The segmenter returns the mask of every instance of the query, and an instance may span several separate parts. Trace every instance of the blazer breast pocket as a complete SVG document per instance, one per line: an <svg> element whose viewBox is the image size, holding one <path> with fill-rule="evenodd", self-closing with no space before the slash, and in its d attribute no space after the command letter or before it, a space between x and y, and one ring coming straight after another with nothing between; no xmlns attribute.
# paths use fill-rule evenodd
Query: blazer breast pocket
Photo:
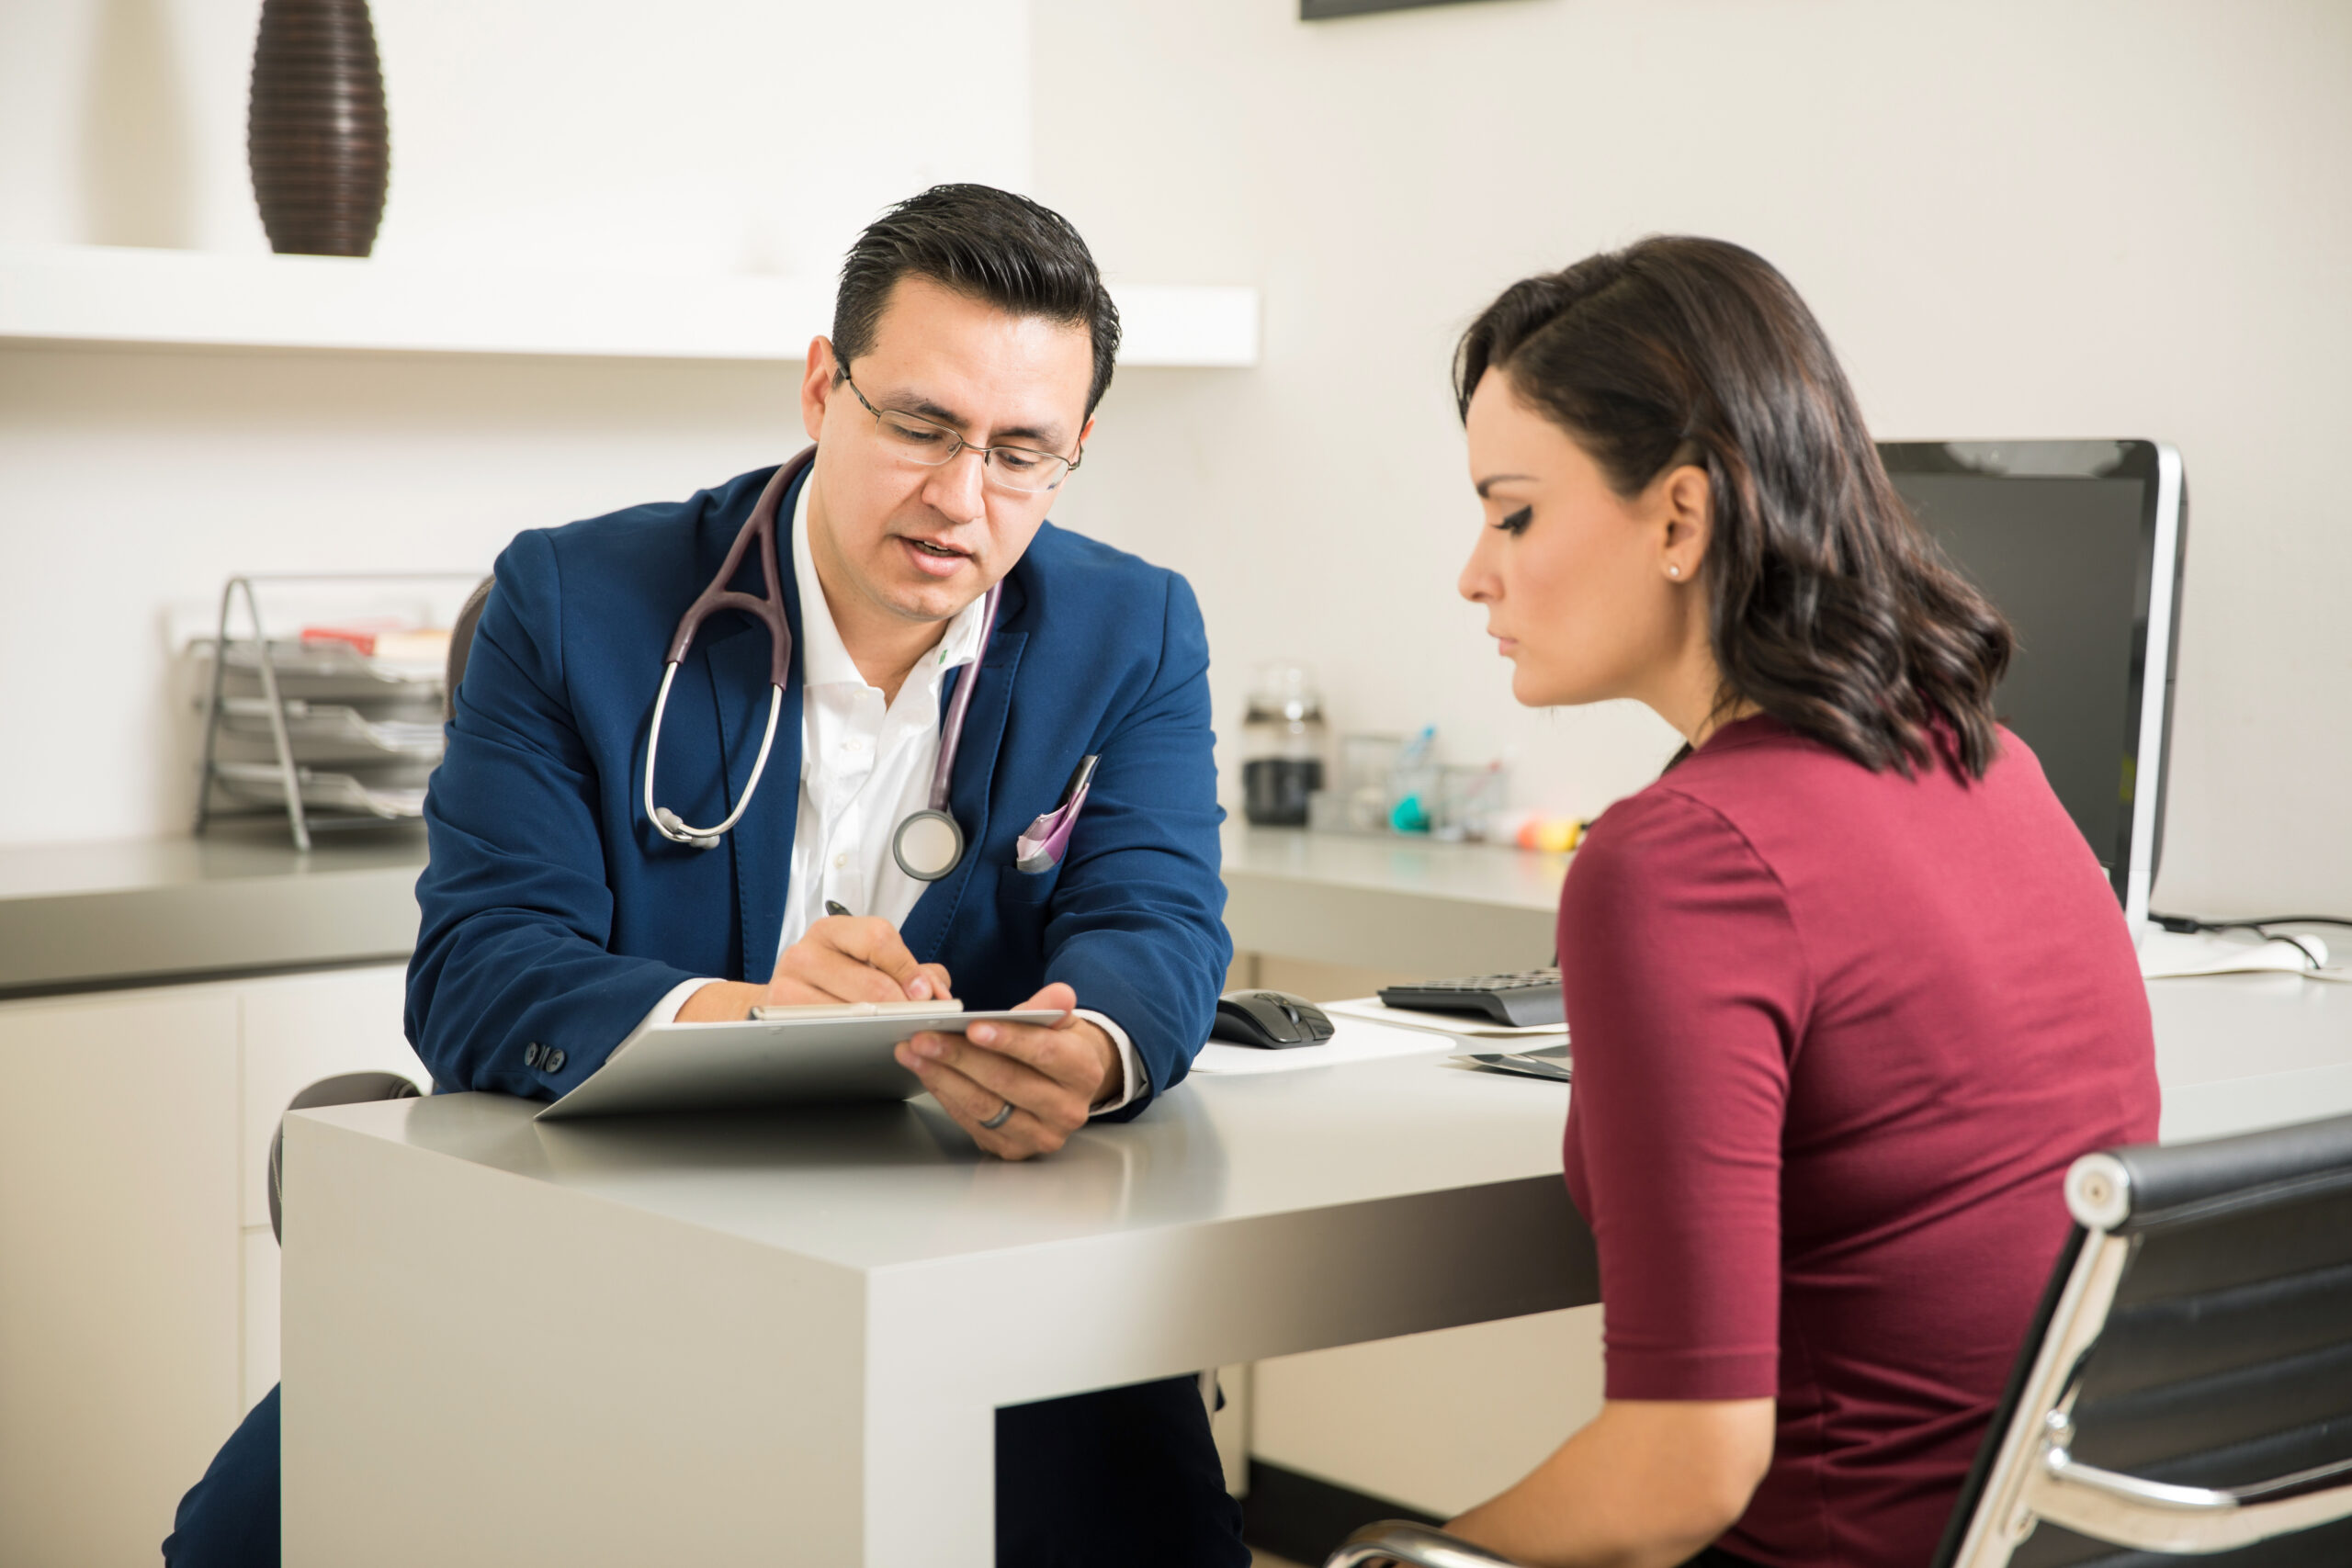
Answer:
<svg viewBox="0 0 2352 1568"><path fill-rule="evenodd" d="M1035 906L1046 901L1058 882L1061 867L1057 864L1046 871L1033 874L1022 872L1009 865L1000 873L998 897L1001 903L1012 906Z"/></svg>

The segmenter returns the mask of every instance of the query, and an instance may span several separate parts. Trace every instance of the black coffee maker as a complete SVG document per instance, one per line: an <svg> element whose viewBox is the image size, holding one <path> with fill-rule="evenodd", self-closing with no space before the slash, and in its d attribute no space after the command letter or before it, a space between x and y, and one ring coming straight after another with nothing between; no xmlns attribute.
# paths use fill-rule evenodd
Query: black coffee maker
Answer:
<svg viewBox="0 0 2352 1568"><path fill-rule="evenodd" d="M1308 795L1323 787L1328 738L1312 671L1301 664L1272 663L1261 666L1243 725L1244 814L1252 825L1302 827L1308 822Z"/></svg>

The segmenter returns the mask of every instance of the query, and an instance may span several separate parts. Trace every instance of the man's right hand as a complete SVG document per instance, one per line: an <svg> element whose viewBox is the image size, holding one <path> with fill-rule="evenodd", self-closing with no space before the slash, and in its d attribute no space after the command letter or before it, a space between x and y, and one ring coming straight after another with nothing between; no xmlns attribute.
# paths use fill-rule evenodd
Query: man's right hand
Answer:
<svg viewBox="0 0 2352 1568"><path fill-rule="evenodd" d="M943 965L918 964L891 923L876 917L829 916L815 922L802 938L781 954L770 983L712 982L694 993L678 1010L678 1021L725 1021L745 1019L753 1007L861 1001L944 1000L951 997L949 975Z"/></svg>

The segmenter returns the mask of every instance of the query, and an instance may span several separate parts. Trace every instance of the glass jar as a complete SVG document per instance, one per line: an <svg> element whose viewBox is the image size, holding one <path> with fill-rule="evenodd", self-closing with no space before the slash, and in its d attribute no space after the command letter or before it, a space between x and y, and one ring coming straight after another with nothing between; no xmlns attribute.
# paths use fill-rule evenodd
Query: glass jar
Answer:
<svg viewBox="0 0 2352 1568"><path fill-rule="evenodd" d="M1391 803L1388 793L1397 761L1407 743L1401 736L1380 734L1352 734L1340 737L1336 795L1338 804L1331 813L1334 827L1355 832L1388 831Z"/></svg>
<svg viewBox="0 0 2352 1568"><path fill-rule="evenodd" d="M1328 738L1312 671L1301 664L1272 663L1260 667L1243 725L1244 814L1250 824L1263 826L1304 826L1308 819L1308 795L1323 787Z"/></svg>

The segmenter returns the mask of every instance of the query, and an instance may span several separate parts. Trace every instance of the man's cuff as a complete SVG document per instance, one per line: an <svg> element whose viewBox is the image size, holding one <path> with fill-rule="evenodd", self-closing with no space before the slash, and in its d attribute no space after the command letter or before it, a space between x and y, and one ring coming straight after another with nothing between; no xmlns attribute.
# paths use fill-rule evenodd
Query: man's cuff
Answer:
<svg viewBox="0 0 2352 1568"><path fill-rule="evenodd" d="M1149 1085L1139 1057L1127 1033L1114 1021L1101 1012L1082 1009L1075 1010L1077 1017L1098 1025L1110 1036L1121 1062L1123 1089L1116 1097L1098 1102L1090 1108L1090 1116L1098 1116L1123 1109L1149 1091Z"/></svg>
<svg viewBox="0 0 2352 1568"><path fill-rule="evenodd" d="M665 1025L676 1022L678 1013L690 997L713 981L707 977L697 977L682 983L666 993L649 1011L637 1026L639 1030L656 1025Z"/></svg>

